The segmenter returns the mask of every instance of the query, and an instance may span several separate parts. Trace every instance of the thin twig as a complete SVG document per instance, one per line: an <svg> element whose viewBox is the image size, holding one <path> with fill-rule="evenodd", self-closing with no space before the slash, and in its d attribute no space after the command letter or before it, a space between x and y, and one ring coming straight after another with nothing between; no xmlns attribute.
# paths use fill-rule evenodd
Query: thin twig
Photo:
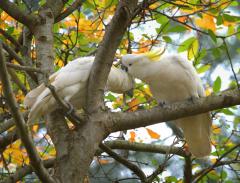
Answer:
<svg viewBox="0 0 240 183"><path fill-rule="evenodd" d="M27 66L23 66L10 63L6 63L7 67L8 67L18 70L24 71L35 72L43 74L45 73L40 69Z"/></svg>
<svg viewBox="0 0 240 183"><path fill-rule="evenodd" d="M25 123L25 121L21 113L19 112L16 100L15 99L12 90L11 85L7 71L7 66L6 68L5 59L2 50L3 50L1 42L0 43L0 75L2 82L3 87L3 91L5 96L12 115L15 121L19 134L28 154L30 161L30 162L39 178L42 182L50 183L54 183L55 182L43 165L42 161L40 158L35 146L34 145L33 141Z"/></svg>
<svg viewBox="0 0 240 183"><path fill-rule="evenodd" d="M126 167L130 169L132 171L140 178L143 183L147 182L147 178L143 171L136 165L130 162L126 159L120 156L109 148L109 147L102 143L100 143L99 147L113 158L117 161L122 164Z"/></svg>
<svg viewBox="0 0 240 183"><path fill-rule="evenodd" d="M32 173L33 172L33 168L29 165L25 165L25 166L17 168L16 172L13 174L2 180L0 183L11 183L20 181L21 179L27 175ZM53 167L54 163L55 163L55 159L54 158L52 159L44 160L43 163L46 168L49 168Z"/></svg>
<svg viewBox="0 0 240 183"><path fill-rule="evenodd" d="M227 56L230 63L231 69L234 76L234 78L236 82L238 88L240 91L240 86L238 80L238 79L234 70L232 61L229 50L228 51L228 47L225 39L223 37L222 41L223 39L224 46L226 50Z"/></svg>
<svg viewBox="0 0 240 183"><path fill-rule="evenodd" d="M69 7L57 17L55 19L55 23L56 23L62 20L68 16L72 13L78 8L82 5L83 1L84 0L75 0L73 4Z"/></svg>
<svg viewBox="0 0 240 183"><path fill-rule="evenodd" d="M219 166L225 165L226 163L226 161L221 161L221 160L234 150L240 147L240 144L238 144L236 145L227 151L219 157L213 165L205 169L193 176L194 178L194 182L196 182L196 183L200 181L204 176L210 172L210 171ZM240 160L234 159L234 161L229 161L235 163L235 161L240 162L238 161ZM228 160L227 162L229 162Z"/></svg>

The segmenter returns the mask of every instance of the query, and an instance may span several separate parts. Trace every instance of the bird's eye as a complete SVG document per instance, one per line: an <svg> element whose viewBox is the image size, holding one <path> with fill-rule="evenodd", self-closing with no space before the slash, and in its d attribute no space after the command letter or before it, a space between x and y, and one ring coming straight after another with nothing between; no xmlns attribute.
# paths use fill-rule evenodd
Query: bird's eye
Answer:
<svg viewBox="0 0 240 183"><path fill-rule="evenodd" d="M129 66L133 65L131 64L130 62Z"/></svg>

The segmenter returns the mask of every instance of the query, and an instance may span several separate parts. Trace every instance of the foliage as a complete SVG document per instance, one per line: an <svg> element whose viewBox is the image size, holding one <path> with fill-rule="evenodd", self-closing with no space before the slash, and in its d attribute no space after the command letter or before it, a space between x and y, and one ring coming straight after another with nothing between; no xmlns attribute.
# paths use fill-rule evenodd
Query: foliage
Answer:
<svg viewBox="0 0 240 183"><path fill-rule="evenodd" d="M176 52L188 58L194 65L204 81L207 95L216 94L223 90L237 86L236 76L240 74L239 63L234 62L239 58L239 51L236 47L240 41L240 15L238 11L240 6L239 1L235 0L177 0L171 1L164 0L153 3L148 7L142 9L140 14L134 18L123 38L116 54L116 59L127 53L142 53L158 47L164 47L169 54ZM86 0L83 5L66 18L55 24L53 30L54 34L55 62L55 70L59 69L75 58L94 54L103 38L105 31L116 9L118 1L114 0ZM207 162L193 159L192 164L193 177L200 182L239 182L239 149L235 148L239 143L239 130L240 114L239 107L231 107L212 112L213 124L212 144L214 148ZM121 150L121 154L127 157L130 161L137 162L144 170L152 172L160 165L164 165L165 172L161 172L154 182L183 182L184 175L177 173L174 164L184 165L185 159L177 156L168 157L164 155L145 153L134 153ZM23 144L12 135L15 131L15 126L2 131L0 141L11 139L6 145L0 145L1 153L0 169L2 179L15 172L19 168L30 163ZM157 105L148 86L140 81L137 81L133 99L125 95L119 95L112 93L106 93L105 102L114 111L132 112L141 109L149 109ZM104 182L108 181L129 182L137 181L126 168L114 162L111 158L103 154L94 161L88 178L95 182ZM131 142L135 142L172 145L175 138L174 134L164 135L161 129L154 127L148 127L141 129L133 129L126 132L113 135ZM11 39L21 42L20 38L24 27L0 8L0 39L24 57L24 52ZM46 133L45 122L41 119L29 127L32 133L36 147L42 158L46 160L55 156L55 150L50 138ZM11 74L12 86L16 98L22 112L26 111L22 105L25 94L23 89L30 90L31 86L28 75L23 71L16 71L12 69L13 73ZM1 98L0 109L0 121L1 125L6 123L12 118L2 93L2 85L0 85ZM45 1L41 0L37 1L16 1L17 5L24 11L36 11ZM220 72L215 80L209 77L217 66L223 67L223 63L218 61L222 59L227 65L227 69L231 73L231 77L227 79ZM35 42L33 38L30 52L31 66L36 66L36 57ZM8 62L19 65L18 60L8 56ZM110 171L113 166L118 167L114 171L122 172L122 177ZM32 175L24 177L22 182L27 182L36 176ZM168 165L164 164L166 157L170 159ZM178 139L178 146L184 146L182 142ZM69 0L66 7L73 2ZM219 164L221 160L227 164ZM10 40L6 35L11 36ZM187 146L184 147L187 152ZM114 64L118 63L117 59ZM108 139L112 139L111 135Z"/></svg>

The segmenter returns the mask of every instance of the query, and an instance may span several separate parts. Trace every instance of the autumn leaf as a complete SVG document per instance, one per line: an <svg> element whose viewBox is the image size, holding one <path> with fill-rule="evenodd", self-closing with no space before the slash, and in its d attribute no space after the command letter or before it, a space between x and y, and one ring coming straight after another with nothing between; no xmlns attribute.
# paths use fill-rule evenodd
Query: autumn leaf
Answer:
<svg viewBox="0 0 240 183"><path fill-rule="evenodd" d="M139 100L136 98L132 99L128 104L129 108L129 111L136 111L138 109L138 105L140 104Z"/></svg>
<svg viewBox="0 0 240 183"><path fill-rule="evenodd" d="M203 13L202 18L196 18L195 20L195 24L201 28L204 29L208 30L209 29L214 32L216 32L216 23L215 25L214 18L215 20L214 16L208 14L204 14Z"/></svg>
<svg viewBox="0 0 240 183"><path fill-rule="evenodd" d="M152 130L148 128L145 128L147 131L149 135L152 139L159 139L160 137L160 135Z"/></svg>
<svg viewBox="0 0 240 183"><path fill-rule="evenodd" d="M136 134L133 130L132 132L131 130L130 135L129 141L131 142L135 142Z"/></svg>
<svg viewBox="0 0 240 183"><path fill-rule="evenodd" d="M106 164L108 164L110 161L106 159L99 159L98 162L103 165Z"/></svg>
<svg viewBox="0 0 240 183"><path fill-rule="evenodd" d="M182 16L176 19L179 20L177 21L184 23L188 20L188 16Z"/></svg>
<svg viewBox="0 0 240 183"><path fill-rule="evenodd" d="M221 132L221 128L220 127L216 125L212 125L212 132L215 134L220 134Z"/></svg>

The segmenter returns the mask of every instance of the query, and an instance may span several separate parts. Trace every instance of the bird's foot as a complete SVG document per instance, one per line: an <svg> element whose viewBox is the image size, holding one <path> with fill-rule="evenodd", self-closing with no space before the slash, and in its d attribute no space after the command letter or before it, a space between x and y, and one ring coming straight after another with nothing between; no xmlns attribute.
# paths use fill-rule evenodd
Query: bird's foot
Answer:
<svg viewBox="0 0 240 183"><path fill-rule="evenodd" d="M70 115L74 112L74 108L72 104L68 102L65 103L68 105L68 112L67 110L66 115Z"/></svg>

